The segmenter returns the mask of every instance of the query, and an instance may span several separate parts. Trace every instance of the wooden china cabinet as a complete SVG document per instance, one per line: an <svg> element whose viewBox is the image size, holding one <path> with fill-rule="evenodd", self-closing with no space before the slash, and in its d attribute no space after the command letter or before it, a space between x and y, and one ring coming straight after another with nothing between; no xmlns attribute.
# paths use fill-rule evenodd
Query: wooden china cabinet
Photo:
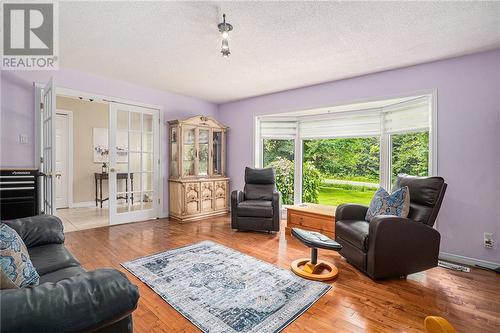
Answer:
<svg viewBox="0 0 500 333"><path fill-rule="evenodd" d="M212 118L203 116L197 116L182 120L169 121L169 164L170 168L169 183L169 216L182 221L194 220L210 216L226 214L228 210L229 192L229 180L226 176L225 171L226 161L225 157L226 149L226 135L227 127L221 124Z"/></svg>

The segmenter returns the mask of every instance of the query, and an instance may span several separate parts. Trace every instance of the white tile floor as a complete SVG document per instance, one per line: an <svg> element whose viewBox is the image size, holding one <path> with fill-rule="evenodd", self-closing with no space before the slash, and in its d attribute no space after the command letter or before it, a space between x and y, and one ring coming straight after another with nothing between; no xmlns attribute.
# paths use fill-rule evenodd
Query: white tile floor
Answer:
<svg viewBox="0 0 500 333"><path fill-rule="evenodd" d="M108 208L87 207L83 208L71 208L57 209L56 215L62 219L63 223L65 233L66 232L88 229L105 226L109 225L108 219L109 213Z"/></svg>
<svg viewBox="0 0 500 333"><path fill-rule="evenodd" d="M109 225L109 211L107 207L100 208L98 207L86 207L82 208L69 208L57 209L56 215L63 221L64 231L67 232L90 229ZM129 208L132 210L148 209L152 208L152 202L143 202L141 208L141 203L135 203ZM127 211L128 207L125 205L118 205L118 213Z"/></svg>

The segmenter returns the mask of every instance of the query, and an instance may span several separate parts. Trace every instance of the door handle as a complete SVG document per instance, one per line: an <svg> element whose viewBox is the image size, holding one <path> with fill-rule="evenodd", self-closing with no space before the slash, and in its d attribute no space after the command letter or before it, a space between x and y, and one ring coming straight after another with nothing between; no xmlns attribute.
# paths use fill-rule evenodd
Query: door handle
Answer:
<svg viewBox="0 0 500 333"><path fill-rule="evenodd" d="M110 168L109 171L110 172L114 173L115 171L116 173L116 169L114 168Z"/></svg>
<svg viewBox="0 0 500 333"><path fill-rule="evenodd" d="M60 173L56 173L55 176L57 178L61 178L62 174Z"/></svg>

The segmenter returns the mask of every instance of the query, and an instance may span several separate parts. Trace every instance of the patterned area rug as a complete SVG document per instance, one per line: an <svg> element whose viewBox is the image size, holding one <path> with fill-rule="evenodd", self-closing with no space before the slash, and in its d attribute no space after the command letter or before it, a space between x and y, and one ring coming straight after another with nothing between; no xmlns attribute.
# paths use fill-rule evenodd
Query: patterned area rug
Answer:
<svg viewBox="0 0 500 333"><path fill-rule="evenodd" d="M180 313L204 332L260 332L264 333L279 332L304 312L331 288L328 284L306 280L295 275L290 271L276 266L210 241L202 242L130 261L121 265L128 270L151 288Z"/></svg>

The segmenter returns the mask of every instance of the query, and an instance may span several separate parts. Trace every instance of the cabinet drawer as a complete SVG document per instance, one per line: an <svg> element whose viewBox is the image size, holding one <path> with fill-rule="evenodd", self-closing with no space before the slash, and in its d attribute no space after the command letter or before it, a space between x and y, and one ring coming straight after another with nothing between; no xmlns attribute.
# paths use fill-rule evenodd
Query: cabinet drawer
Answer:
<svg viewBox="0 0 500 333"><path fill-rule="evenodd" d="M223 209L227 208L227 181L216 181L215 184L215 208L216 210Z"/></svg>
<svg viewBox="0 0 500 333"><path fill-rule="evenodd" d="M334 232L334 220L330 219L315 217L306 215L293 213L289 213L289 217L288 224L300 227L303 227L307 229L314 229L320 231L330 232Z"/></svg>
<svg viewBox="0 0 500 333"><path fill-rule="evenodd" d="M200 195L199 183L185 183L184 188L185 186L185 198L186 202L194 201L199 199Z"/></svg>
<svg viewBox="0 0 500 333"><path fill-rule="evenodd" d="M215 197L217 198L224 197L228 196L226 194L227 182L225 181L216 181L215 184Z"/></svg>
<svg viewBox="0 0 500 333"><path fill-rule="evenodd" d="M184 206L184 214L188 215L200 212L200 187L199 183L185 183L184 188L185 205Z"/></svg>
<svg viewBox="0 0 500 333"><path fill-rule="evenodd" d="M205 181L201 182L201 197L202 199L213 198L214 196L214 182L210 182Z"/></svg>

